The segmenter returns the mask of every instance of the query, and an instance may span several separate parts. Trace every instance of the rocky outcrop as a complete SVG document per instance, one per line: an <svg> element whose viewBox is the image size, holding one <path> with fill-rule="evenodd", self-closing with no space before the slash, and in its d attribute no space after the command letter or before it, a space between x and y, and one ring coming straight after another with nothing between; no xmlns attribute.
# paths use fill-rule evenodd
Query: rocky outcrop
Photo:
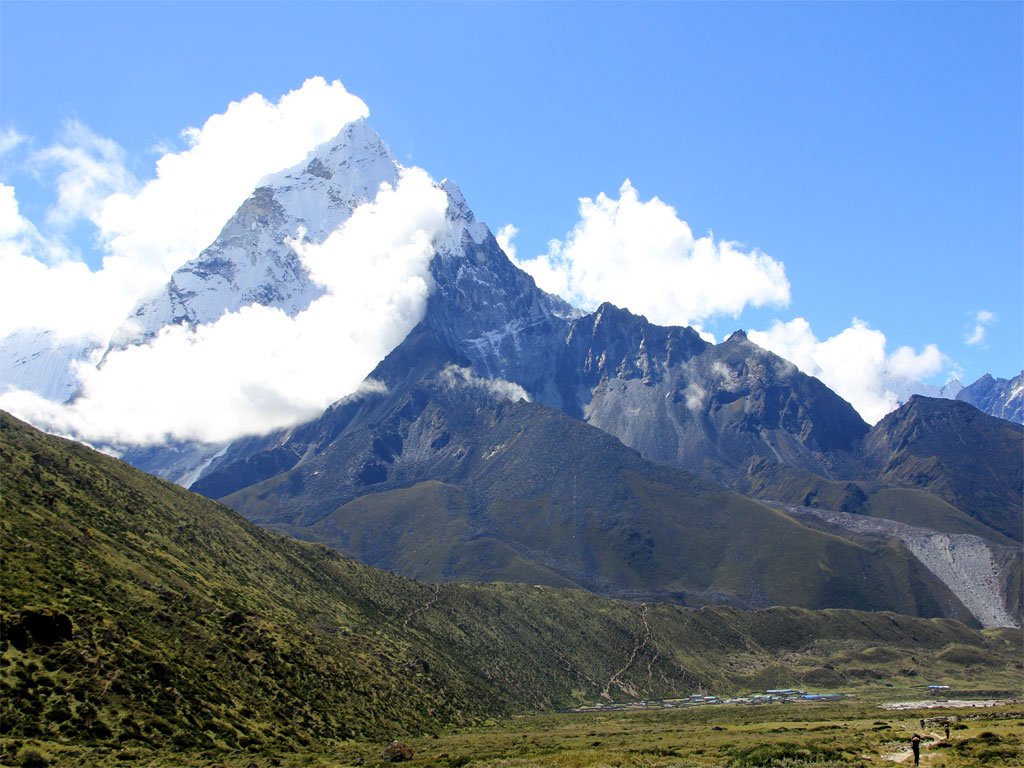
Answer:
<svg viewBox="0 0 1024 768"><path fill-rule="evenodd" d="M414 755L412 748L403 742L396 740L390 743L382 752L382 760L385 762L402 762L412 760Z"/></svg>

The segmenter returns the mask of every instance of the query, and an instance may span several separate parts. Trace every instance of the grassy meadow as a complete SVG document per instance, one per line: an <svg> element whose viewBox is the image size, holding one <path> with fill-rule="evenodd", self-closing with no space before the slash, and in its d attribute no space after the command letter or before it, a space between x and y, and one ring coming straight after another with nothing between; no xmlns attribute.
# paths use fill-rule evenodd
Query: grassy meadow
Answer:
<svg viewBox="0 0 1024 768"><path fill-rule="evenodd" d="M414 752L408 765L444 768L722 768L838 768L842 766L880 767L913 764L909 740L914 731L922 734L921 766L952 768L1024 765L1024 701L986 707L940 706L932 708L884 709L886 702L921 701L922 689L888 690L876 688L841 701L754 705L725 704L683 708L552 714L514 717L402 739ZM66 746L31 741L4 743L0 764L13 766L48 765L114 766L119 765L244 768L269 766L322 768L390 765L381 758L387 742L364 741L315 744L303 752L241 751L233 753L151 751L139 746L127 748ZM954 718L948 741L939 718ZM932 717L922 730L920 720Z"/></svg>

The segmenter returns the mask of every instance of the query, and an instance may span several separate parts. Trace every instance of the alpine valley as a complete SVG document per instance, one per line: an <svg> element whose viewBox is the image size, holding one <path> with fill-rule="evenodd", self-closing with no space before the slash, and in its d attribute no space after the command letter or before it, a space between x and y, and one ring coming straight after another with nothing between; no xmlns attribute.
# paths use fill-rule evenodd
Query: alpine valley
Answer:
<svg viewBox="0 0 1024 768"><path fill-rule="evenodd" d="M428 745L466 728L522 725L513 715L628 701L800 686L862 691L921 685L921 672L1001 698L1019 690L1024 577L1024 427L1020 423L1022 382L986 379L938 398L915 395L872 427L825 384L737 332L715 345L688 327L662 327L609 302L587 312L539 289L508 257L451 180L429 188L447 203L440 233L431 242L423 315L352 393L300 425L217 443L178 441L149 447L106 445L102 453L2 414L0 764L250 765L250 756L315 765L363 764L362 744L402 735ZM0 343L3 383L69 402L79 395L76 371L154 342L176 327L200 328L255 304L296 318L326 292L299 253L324 242L407 172L365 120L356 120L293 167L263 180L205 249L135 307L108 345L63 343L44 333L21 333ZM883 747L865 737L855 745L812 753L829 761L747 762L730 740L717 754L647 751L544 765L844 765L887 764ZM985 764L980 754L1010 753L1012 734L1000 731L967 743L957 767ZM528 766L525 736L481 765ZM444 752L423 765L463 766L472 761Z"/></svg>
<svg viewBox="0 0 1024 768"><path fill-rule="evenodd" d="M1023 426L979 411L966 400L1009 417L1019 416L1020 385L984 380L961 390L957 400L915 396L872 428L838 394L737 332L720 344L707 343L690 327L661 327L610 303L586 313L543 291L508 259L487 227L476 219L455 183L437 184L447 199L446 222L429 265L431 288L422 320L367 376L367 385L301 426L213 445L188 442L122 451L127 462L223 503L263 527L329 546L367 564L428 581L502 581L581 588L603 595L697 606L849 608L958 619L974 627L1021 625ZM321 243L385 184L396 185L404 169L365 120L356 120L294 167L265 179L201 254L176 271L162 290L137 304L105 354L84 350L100 361L114 350L147 343L173 325L204 325L250 304L274 307L293 317L323 293L297 252L298 243ZM5 369L14 383L46 382L47 392L74 392L73 350L53 349L38 337L8 341L21 355Z"/></svg>

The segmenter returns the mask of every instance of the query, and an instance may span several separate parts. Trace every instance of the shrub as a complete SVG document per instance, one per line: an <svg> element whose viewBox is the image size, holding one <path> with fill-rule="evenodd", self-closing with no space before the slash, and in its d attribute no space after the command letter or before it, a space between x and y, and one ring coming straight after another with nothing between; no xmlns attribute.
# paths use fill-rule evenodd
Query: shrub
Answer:
<svg viewBox="0 0 1024 768"><path fill-rule="evenodd" d="M729 764L729 768L773 768L778 765L796 765L822 762L831 760L842 761L844 755L838 750L824 747L800 745L784 742L773 744L762 744L739 752Z"/></svg>
<svg viewBox="0 0 1024 768"><path fill-rule="evenodd" d="M25 747L18 752L17 761L22 768L44 768L50 764L50 758L40 750L34 747Z"/></svg>

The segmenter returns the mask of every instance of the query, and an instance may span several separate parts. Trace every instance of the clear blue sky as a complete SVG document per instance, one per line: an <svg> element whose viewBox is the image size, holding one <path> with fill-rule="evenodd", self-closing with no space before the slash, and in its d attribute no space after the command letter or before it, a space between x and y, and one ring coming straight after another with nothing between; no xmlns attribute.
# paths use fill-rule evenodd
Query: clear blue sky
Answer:
<svg viewBox="0 0 1024 768"><path fill-rule="evenodd" d="M371 107L371 122L402 160L459 183L476 213L494 229L513 223L520 258L543 253L550 238L563 238L578 219L577 198L616 192L627 176L644 199L657 196L674 207L698 235L708 232L761 250L784 263L793 290L790 307L754 310L706 323L720 338L736 327L766 328L773 318L807 317L819 339L838 333L856 317L885 332L891 348L936 343L970 382L986 371L1007 378L1024 366L1024 117L1022 3L292 3L4 2L0 6L0 129L14 129L40 148L53 140L65 119L74 118L124 147L132 170L143 180L153 174L154 144L177 141L178 133L255 90L274 100L314 75L340 80ZM0 179L15 186L23 215L40 222L51 196L18 165L4 162ZM984 309L997 315L982 344L965 344L975 312Z"/></svg>

